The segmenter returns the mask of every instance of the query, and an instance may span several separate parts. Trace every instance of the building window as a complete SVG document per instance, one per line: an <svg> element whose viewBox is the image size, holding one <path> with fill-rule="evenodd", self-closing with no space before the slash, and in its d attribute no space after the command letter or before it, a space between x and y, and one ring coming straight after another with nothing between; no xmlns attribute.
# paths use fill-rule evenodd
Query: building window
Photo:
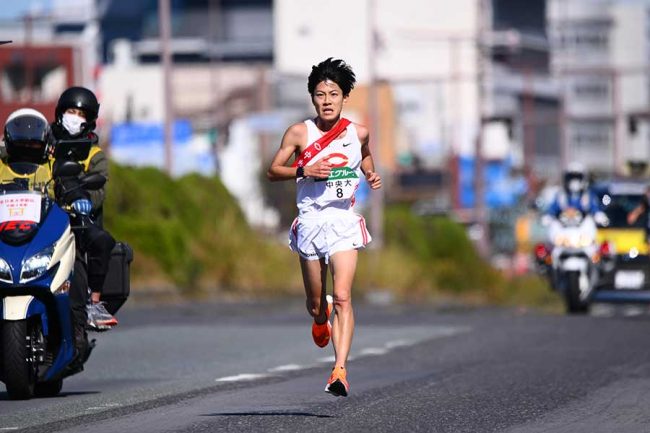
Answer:
<svg viewBox="0 0 650 433"><path fill-rule="evenodd" d="M573 124L571 138L576 150L583 152L588 152L592 154L597 154L597 152L605 151L609 150L612 137L612 128L610 124L596 121L583 121ZM601 153L598 157L602 157Z"/></svg>
<svg viewBox="0 0 650 433"><path fill-rule="evenodd" d="M585 53L596 52L604 52L608 50L609 46L609 33L610 23L606 21L589 21L577 23L565 23L558 29L557 42L560 49L564 51Z"/></svg>
<svg viewBox="0 0 650 433"><path fill-rule="evenodd" d="M610 87L607 79L599 78L585 78L574 82L572 86L572 91L576 100L580 102L606 102L609 100L610 92Z"/></svg>

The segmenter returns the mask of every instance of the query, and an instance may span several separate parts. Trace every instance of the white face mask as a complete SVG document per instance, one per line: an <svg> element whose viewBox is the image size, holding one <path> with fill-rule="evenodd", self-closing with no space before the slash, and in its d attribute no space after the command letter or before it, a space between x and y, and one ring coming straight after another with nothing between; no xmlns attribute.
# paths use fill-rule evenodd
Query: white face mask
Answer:
<svg viewBox="0 0 650 433"><path fill-rule="evenodd" d="M577 179L573 179L569 181L568 186L568 190L573 193L577 193L581 191L582 189L582 182Z"/></svg>
<svg viewBox="0 0 650 433"><path fill-rule="evenodd" d="M87 123L85 119L75 114L68 113L64 113L62 119L62 125L70 135L75 136L81 133L81 127L83 123Z"/></svg>

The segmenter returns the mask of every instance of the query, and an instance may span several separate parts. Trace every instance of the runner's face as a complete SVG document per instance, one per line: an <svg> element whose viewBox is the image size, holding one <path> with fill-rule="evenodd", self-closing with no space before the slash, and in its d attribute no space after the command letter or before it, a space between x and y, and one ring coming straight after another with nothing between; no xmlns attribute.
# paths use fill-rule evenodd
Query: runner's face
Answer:
<svg viewBox="0 0 650 433"><path fill-rule="evenodd" d="M312 100L318 116L323 120L328 121L336 121L340 115L344 104L347 100L338 84L330 80L326 80L320 82L315 88Z"/></svg>

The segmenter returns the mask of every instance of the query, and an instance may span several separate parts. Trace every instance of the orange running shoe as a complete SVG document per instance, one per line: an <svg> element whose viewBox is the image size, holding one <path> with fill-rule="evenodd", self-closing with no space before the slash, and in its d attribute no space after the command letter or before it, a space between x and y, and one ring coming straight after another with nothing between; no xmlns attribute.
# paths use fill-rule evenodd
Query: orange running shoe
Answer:
<svg viewBox="0 0 650 433"><path fill-rule="evenodd" d="M343 367L334 367L330 377L325 388L325 392L329 393L335 396L340 396L347 397L349 390L349 385L346 378L346 369Z"/></svg>
<svg viewBox="0 0 650 433"><path fill-rule="evenodd" d="M314 341L316 345L322 348L326 347L330 341L331 333L331 324L329 320L331 313L333 309L333 299L329 294L326 297L327 304L326 315L326 321L321 324L317 324L314 319L312 326L312 336Z"/></svg>

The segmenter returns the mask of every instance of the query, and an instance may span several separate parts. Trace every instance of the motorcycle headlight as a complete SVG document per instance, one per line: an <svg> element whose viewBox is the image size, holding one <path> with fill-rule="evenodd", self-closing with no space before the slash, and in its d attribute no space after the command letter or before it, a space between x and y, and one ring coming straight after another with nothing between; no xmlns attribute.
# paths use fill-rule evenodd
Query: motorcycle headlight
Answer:
<svg viewBox="0 0 650 433"><path fill-rule="evenodd" d="M33 280L39 277L45 273L51 261L54 248L50 247L36 254L23 262L20 277L20 283L23 284Z"/></svg>
<svg viewBox="0 0 650 433"><path fill-rule="evenodd" d="M559 235L555 237L554 242L555 245L561 247L570 247L571 245L571 241L570 237L562 235Z"/></svg>
<svg viewBox="0 0 650 433"><path fill-rule="evenodd" d="M4 259L0 258L0 281L7 283L13 283L10 266L8 264Z"/></svg>
<svg viewBox="0 0 650 433"><path fill-rule="evenodd" d="M595 242L594 241L593 237L586 235L581 235L580 238L580 246L583 247L587 247L591 245Z"/></svg>

